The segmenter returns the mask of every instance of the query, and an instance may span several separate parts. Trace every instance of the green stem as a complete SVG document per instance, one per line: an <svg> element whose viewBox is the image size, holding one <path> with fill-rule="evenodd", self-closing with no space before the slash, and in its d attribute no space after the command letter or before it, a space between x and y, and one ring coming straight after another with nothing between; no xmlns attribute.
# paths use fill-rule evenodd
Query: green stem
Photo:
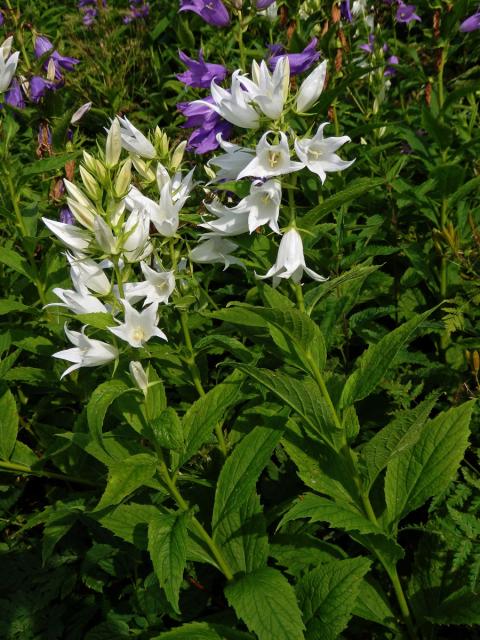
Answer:
<svg viewBox="0 0 480 640"><path fill-rule="evenodd" d="M38 274L38 270L33 256L26 243L26 239L28 236L28 232L19 206L14 184L10 173L7 171L6 176L10 197L16 218L16 222L22 236L22 245L31 269L32 278L37 290L42 306L47 304L44 285L40 279Z"/></svg>
<svg viewBox="0 0 480 640"><path fill-rule="evenodd" d="M199 370L195 360L195 356L188 324L188 313L184 310L180 310L180 320L185 341L185 343L190 356L184 360L189 368L194 385L200 397L203 397L206 393L203 387ZM215 425L215 432L217 437L219 448L225 458L227 457L228 451L227 446L220 422Z"/></svg>
<svg viewBox="0 0 480 640"><path fill-rule="evenodd" d="M416 640L417 636L414 626L409 608L398 574L396 567L395 567L394 571L389 574L403 618L409 634L412 640Z"/></svg>
<svg viewBox="0 0 480 640"><path fill-rule="evenodd" d="M97 487L98 485L92 482L74 476L41 470L34 470L27 466L7 461L0 461L0 471L18 474L23 474L34 475L40 477L68 482L72 482L87 485L85 486Z"/></svg>
<svg viewBox="0 0 480 640"><path fill-rule="evenodd" d="M306 313L302 287L300 283L295 283L294 286L297 302L297 306L300 312L305 313Z"/></svg>
<svg viewBox="0 0 480 640"><path fill-rule="evenodd" d="M238 43L240 59L240 65L243 71L246 72L246 62L245 49L243 39L243 26L242 13L239 9L237 13L238 19Z"/></svg>
<svg viewBox="0 0 480 640"><path fill-rule="evenodd" d="M234 575L218 546L195 516L191 516L194 529L199 536L206 544L211 551L220 569L228 581L233 580ZM171 495L175 500L180 509L184 511L189 511L189 504L183 497L171 477L163 456L161 449L157 449L157 453L159 458L160 474L166 485Z"/></svg>

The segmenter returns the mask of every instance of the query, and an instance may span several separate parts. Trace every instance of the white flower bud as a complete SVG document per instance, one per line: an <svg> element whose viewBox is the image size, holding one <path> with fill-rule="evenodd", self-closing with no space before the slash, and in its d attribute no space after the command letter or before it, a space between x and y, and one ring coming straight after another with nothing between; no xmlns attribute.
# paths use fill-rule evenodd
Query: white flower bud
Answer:
<svg viewBox="0 0 480 640"><path fill-rule="evenodd" d="M144 394L146 397L148 386L148 376L141 363L137 361L131 361L129 364L129 368L130 374L137 386Z"/></svg>
<svg viewBox="0 0 480 640"><path fill-rule="evenodd" d="M131 169L132 163L129 157L122 165L120 170L117 175L114 186L115 195L121 199L127 192L131 182Z"/></svg>
<svg viewBox="0 0 480 640"><path fill-rule="evenodd" d="M118 119L114 119L108 133L106 142L105 159L107 167L112 168L118 163L122 149L122 143L120 125Z"/></svg>

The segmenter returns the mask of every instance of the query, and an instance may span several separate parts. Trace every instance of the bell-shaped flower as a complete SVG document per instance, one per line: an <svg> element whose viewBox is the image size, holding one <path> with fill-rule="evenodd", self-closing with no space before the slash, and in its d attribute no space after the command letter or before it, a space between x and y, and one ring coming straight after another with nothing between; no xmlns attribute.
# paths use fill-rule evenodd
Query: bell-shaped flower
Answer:
<svg viewBox="0 0 480 640"><path fill-rule="evenodd" d="M18 51L10 55L11 48L13 40L12 36L8 37L0 47L0 93L7 91L11 83L17 67L19 55Z"/></svg>
<svg viewBox="0 0 480 640"><path fill-rule="evenodd" d="M108 311L104 304L94 296L90 294L84 283L74 282L75 290L69 290L56 287L51 291L63 302L59 303L50 303L44 308L55 306L68 308L72 313L77 314L102 313L107 313Z"/></svg>
<svg viewBox="0 0 480 640"><path fill-rule="evenodd" d="M95 239L99 247L105 254L112 255L116 255L118 252L118 244L109 225L105 222L101 216L96 215L94 219L94 229Z"/></svg>
<svg viewBox="0 0 480 640"><path fill-rule="evenodd" d="M313 138L297 139L295 142L295 149L298 157L309 170L317 174L320 178L323 184L326 178L326 172L336 172L344 170L353 164L354 160L348 161L342 160L335 152L344 144L350 141L349 136L333 137L324 139L323 134L323 129L330 123L323 123L319 127L317 132Z"/></svg>
<svg viewBox="0 0 480 640"><path fill-rule="evenodd" d="M209 212L217 216L218 220L205 222L198 225L209 230L207 237L216 235L225 236L239 235L248 231L251 233L259 227L267 224L274 232L279 233L278 220L282 193L280 181L276 180L269 180L264 183L252 183L249 195L242 199L236 206L229 208L216 199L211 203L205 203Z"/></svg>
<svg viewBox="0 0 480 640"><path fill-rule="evenodd" d="M260 117L257 111L252 105L252 97L250 93L244 89L244 76L241 75L240 70L236 70L232 75L231 90L226 90L216 84L213 79L211 83L211 93L213 100L213 104L203 101L198 101L198 103L204 104L215 111L227 121L242 128L258 128L260 121Z"/></svg>
<svg viewBox="0 0 480 640"><path fill-rule="evenodd" d="M232 264L236 264L243 266L241 260L230 254L239 246L226 238L216 236L204 240L198 244L195 248L191 250L189 256L191 260L196 263L204 263L208 264L219 263L224 264L226 269Z"/></svg>
<svg viewBox="0 0 480 640"><path fill-rule="evenodd" d="M304 164L299 162L291 161L290 156L290 152L287 137L283 132L279 132L279 142L271 145L268 141L268 136L274 132L268 130L261 138L256 147L256 155L244 169L237 175L237 179L249 176L260 178L266 178L276 176L283 175L297 171L303 168Z"/></svg>
<svg viewBox="0 0 480 640"><path fill-rule="evenodd" d="M156 303L157 304L163 303L167 304L170 296L175 288L175 277L173 271L156 271L142 261L141 268L146 281L135 283L127 283L123 286L126 300L132 304L144 298L144 305Z"/></svg>
<svg viewBox="0 0 480 640"><path fill-rule="evenodd" d="M82 332L71 331L65 325L65 332L70 341L75 347L55 353L53 357L75 363L63 372L61 378L82 367L91 367L105 365L118 357L118 350L113 346L102 341L89 338L84 332L86 327L83 327Z"/></svg>
<svg viewBox="0 0 480 640"><path fill-rule="evenodd" d="M81 285L83 285L92 291L101 295L109 294L111 287L109 280L102 269L94 260L80 256L74 256L67 252L66 255L71 268L71 277L75 287L78 291Z"/></svg>
<svg viewBox="0 0 480 640"><path fill-rule="evenodd" d="M290 79L289 59L284 55L277 62L273 74L271 74L265 61L262 61L260 65L254 60L252 64L252 80L245 76L239 76L243 85L253 101L258 105L263 113L269 118L275 120L279 119L282 114L285 101L288 95Z"/></svg>
<svg viewBox="0 0 480 640"><path fill-rule="evenodd" d="M150 141L135 127L131 123L126 117L116 117L121 127L120 133L121 137L121 143L123 148L131 153L135 154L147 159L152 159L157 155L154 147Z"/></svg>
<svg viewBox="0 0 480 640"><path fill-rule="evenodd" d="M303 81L297 94L296 103L296 110L301 113L307 112L310 107L317 101L323 90L325 83L327 67L327 61L325 60L314 69Z"/></svg>
<svg viewBox="0 0 480 640"><path fill-rule="evenodd" d="M87 250L93 237L88 231L79 228L74 225L48 219L42 217L42 220L47 227L58 237L61 242L74 251L82 252Z"/></svg>
<svg viewBox="0 0 480 640"><path fill-rule="evenodd" d="M188 70L176 76L185 85L197 88L209 88L212 80L222 82L225 78L227 74L227 69L222 65L204 62L203 52L200 48L199 55L199 60L197 61L188 57L185 53L179 51L179 57L182 63L186 66Z"/></svg>
<svg viewBox="0 0 480 640"><path fill-rule="evenodd" d="M320 53L316 50L316 46L318 43L318 39L314 37L301 53L293 53L285 54L283 45L276 44L268 46L272 55L268 59L268 66L273 69L276 65L279 59L284 56L288 57L290 68L290 74L293 76L304 72L310 68L318 59L320 57Z"/></svg>
<svg viewBox="0 0 480 640"><path fill-rule="evenodd" d="M141 348L151 338L155 336L167 340L166 334L157 327L158 318L157 317L158 304L154 303L145 308L143 311L139 312L131 306L127 300L122 300L125 313L125 322L116 327L108 327L109 331L135 348Z"/></svg>
<svg viewBox="0 0 480 640"><path fill-rule="evenodd" d="M209 160L207 164L209 166L219 167L219 170L214 181L235 180L239 174L251 161L255 154L254 150L242 147L238 145L224 141L221 135L217 135L217 139L221 147L226 153L220 156L217 156Z"/></svg>
<svg viewBox="0 0 480 640"><path fill-rule="evenodd" d="M321 282L327 279L312 270L306 266L305 262L302 239L296 228L290 228L284 235L281 240L275 264L270 269L264 276L257 276L262 279L273 277L273 287L277 287L281 279L291 279L296 283L300 282L304 271L314 280Z"/></svg>
<svg viewBox="0 0 480 640"><path fill-rule="evenodd" d="M148 215L145 211L141 211L134 209L127 219L123 228L123 234L121 244L121 251L123 255L128 262L137 262L147 257L151 252L154 249L149 241L149 235L150 219Z"/></svg>

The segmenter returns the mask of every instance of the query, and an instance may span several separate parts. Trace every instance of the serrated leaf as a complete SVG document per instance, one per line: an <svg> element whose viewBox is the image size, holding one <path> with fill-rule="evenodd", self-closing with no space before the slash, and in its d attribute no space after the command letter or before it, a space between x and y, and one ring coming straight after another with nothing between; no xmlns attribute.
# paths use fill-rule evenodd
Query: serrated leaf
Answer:
<svg viewBox="0 0 480 640"><path fill-rule="evenodd" d="M478 593L471 591L468 587L464 587L451 594L441 602L437 608L427 612L427 619L435 624L446 625L480 625L480 599Z"/></svg>
<svg viewBox="0 0 480 640"><path fill-rule="evenodd" d="M219 522L230 512L240 507L250 496L263 469L270 459L272 452L282 436L282 430L269 428L265 426L257 426L248 434L242 440L235 448L224 464L217 483L212 520L212 527L214 531Z"/></svg>
<svg viewBox="0 0 480 640"><path fill-rule="evenodd" d="M361 450L360 462L364 465L368 489L372 486L379 473L384 469L391 460L416 443L428 418L437 400L437 396L425 400L416 407L399 415L395 419L373 436Z"/></svg>
<svg viewBox="0 0 480 640"><path fill-rule="evenodd" d="M395 523L412 511L423 505L425 501L446 489L453 478L463 457L468 441L470 420L475 401L470 401L442 413L427 423L418 440L414 445L388 463L385 481L385 496L390 523Z"/></svg>
<svg viewBox="0 0 480 640"><path fill-rule="evenodd" d="M368 396L382 379L394 361L395 357L421 324L433 311L432 309L413 318L385 336L377 343L370 346L360 359L360 364L347 380L340 401L340 407L344 408Z"/></svg>
<svg viewBox="0 0 480 640"><path fill-rule="evenodd" d="M158 511L157 507L152 505L129 503L131 504L121 504L105 512L100 513L94 512L88 515L96 520L115 535L125 541L135 545L138 549L147 550L147 540L148 524L153 517Z"/></svg>
<svg viewBox="0 0 480 640"><path fill-rule="evenodd" d="M363 578L370 568L370 561L365 558L354 558L356 559L335 560L317 568L304 576L297 585L297 593L306 626L305 640L316 640L320 638L324 640L335 640L347 625L352 615Z"/></svg>
<svg viewBox="0 0 480 640"><path fill-rule="evenodd" d="M120 461L113 462L109 467L109 471L107 485L102 497L95 510L98 511L109 506L116 505L138 488L144 486L153 476L156 470L157 463L154 456L147 454L137 454Z"/></svg>
<svg viewBox="0 0 480 640"><path fill-rule="evenodd" d="M325 402L315 381L311 377L295 378L278 370L274 371L240 364L236 367L245 372L262 386L268 389L295 412L302 420L306 429L327 442L332 442L332 435L337 431L333 417L328 406Z"/></svg>
<svg viewBox="0 0 480 640"><path fill-rule="evenodd" d="M187 545L187 526L186 521L187 515L183 513L172 514L168 513L157 513L149 523L148 532L148 550L154 567L155 573L163 590L169 602L177 613L180 613L178 602L180 589L183 579L183 574L186 562Z"/></svg>
<svg viewBox="0 0 480 640"><path fill-rule="evenodd" d="M30 268L26 260L19 254L11 249L3 246L0 252L0 263L4 264L22 275L26 276L26 277L31 279Z"/></svg>
<svg viewBox="0 0 480 640"><path fill-rule="evenodd" d="M215 527L214 534L214 539L216 543L222 550L224 557L234 574L241 572L248 573L267 564L269 546L265 519L258 495L253 490L249 497L237 508L228 512Z"/></svg>
<svg viewBox="0 0 480 640"><path fill-rule="evenodd" d="M160 447L176 451L182 451L184 444L182 426L179 418L176 412L173 408L168 407L149 422L149 426L154 442Z"/></svg>
<svg viewBox="0 0 480 640"><path fill-rule="evenodd" d="M311 493L307 493L299 498L283 517L278 527L282 527L288 522L297 519L308 518L311 523L320 522L328 522L332 528L336 528L343 529L347 531L356 531L367 534L371 533L382 534L382 530L376 525L371 522L363 515L352 506L347 504L338 504L326 498Z"/></svg>
<svg viewBox="0 0 480 640"><path fill-rule="evenodd" d="M96 388L93 393L87 406L87 417L89 429L93 437L97 442L101 442L102 438L102 431L104 419L107 411L109 407L115 399L130 389L122 380L109 380Z"/></svg>
<svg viewBox="0 0 480 640"><path fill-rule="evenodd" d="M224 625L204 622L192 622L175 629L169 630L151 639L154 640L254 640L254 637L250 634Z"/></svg>
<svg viewBox="0 0 480 640"><path fill-rule="evenodd" d="M0 457L4 460L8 460L15 446L18 430L18 412L14 396L7 387L3 386L0 389Z"/></svg>
<svg viewBox="0 0 480 640"><path fill-rule="evenodd" d="M22 303L15 300L7 299L0 299L0 316L5 315L12 312L22 312L31 309Z"/></svg>
<svg viewBox="0 0 480 640"><path fill-rule="evenodd" d="M216 424L224 420L226 411L237 402L241 394L241 382L243 378L242 374L235 372L196 401L188 410L184 416L182 422L185 441L185 449L180 461L181 465L193 456L205 442L213 431Z"/></svg>
<svg viewBox="0 0 480 640"><path fill-rule="evenodd" d="M268 566L243 576L237 580L228 584L224 591L229 603L234 609L236 613L246 624L248 629L256 634L260 640L304 640L303 630L305 629L293 589L284 576L278 571Z"/></svg>

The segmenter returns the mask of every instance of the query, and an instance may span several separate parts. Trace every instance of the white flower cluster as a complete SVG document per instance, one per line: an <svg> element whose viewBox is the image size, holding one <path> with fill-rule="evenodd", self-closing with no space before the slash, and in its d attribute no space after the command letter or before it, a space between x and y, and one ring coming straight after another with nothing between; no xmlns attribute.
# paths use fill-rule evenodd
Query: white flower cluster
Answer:
<svg viewBox="0 0 480 640"><path fill-rule="evenodd" d="M115 344L111 344L89 337L86 333L88 324L79 332L65 328L66 335L74 347L57 353L53 356L71 362L62 377L79 368L105 364L118 358L120 352L113 335L134 348L141 348L154 336L167 341L167 336L158 326L158 306L167 303L176 286L174 270L164 270L157 250L152 242L150 231L153 226L161 242L175 235L179 224L179 213L193 188L192 171L184 177L178 168L182 161L184 145L180 145L173 153L169 166L173 176L162 163L154 160L159 157L154 145L125 118L116 118L108 131L105 152L98 159L85 152L80 172L83 189L65 179L68 205L79 226L43 218L45 224L68 249L67 253L73 289L54 288L53 292L61 302L46 305L64 307L74 314L111 314L116 325L107 327ZM150 186L157 184L159 195L158 201L152 200L132 184L132 165L137 169L138 177ZM168 140L158 129L156 135L159 148L168 151ZM122 148L129 152L129 158L121 160ZM133 306L143 301L141 311Z"/></svg>
<svg viewBox="0 0 480 640"><path fill-rule="evenodd" d="M260 65L254 60L250 78L239 70L233 72L230 90L222 89L212 80L211 87L213 103L198 101L201 105L207 106L232 124L245 129L258 130L264 122L268 127L256 144L255 148L247 148L218 139L225 154L213 158L208 164L217 170L211 182L232 181L250 178L250 194L230 208L216 198L205 206L215 218L199 225L209 231L201 237L202 242L189 254L193 261L206 263L223 262L226 266L241 262L231 254L237 247L230 237L250 232L266 224L275 233L280 234L279 219L282 201L282 179L305 168L317 175L323 184L328 172L342 171L351 165L353 161L344 161L335 152L351 138L347 136L324 138L324 128L328 123L320 124L314 136L299 138L284 124L290 110L304 115L319 98L325 85L327 66L326 60L316 66L301 84L295 96L290 96L290 70L288 56L280 57L272 73L264 60ZM273 277L274 287L282 278L300 282L304 270L311 277L320 281L326 279L305 267L302 240L290 212L290 224L282 238L276 262L264 277ZM291 159L294 152L298 160Z"/></svg>

